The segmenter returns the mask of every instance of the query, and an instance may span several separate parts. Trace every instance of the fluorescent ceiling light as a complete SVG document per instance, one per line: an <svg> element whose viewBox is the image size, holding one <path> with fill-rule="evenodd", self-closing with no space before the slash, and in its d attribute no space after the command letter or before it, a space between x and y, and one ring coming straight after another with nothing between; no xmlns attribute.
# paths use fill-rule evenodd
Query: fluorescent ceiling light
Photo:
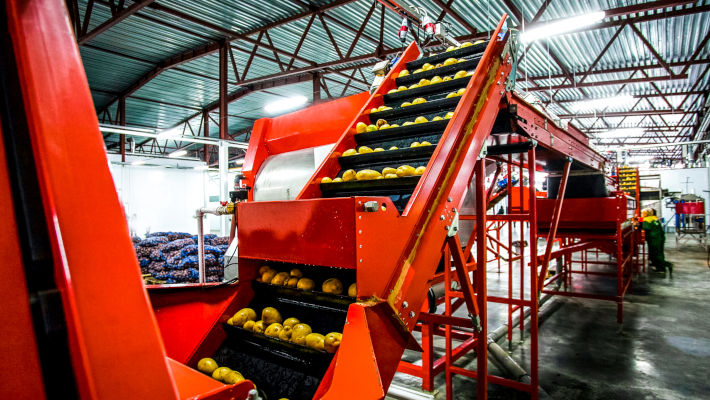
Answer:
<svg viewBox="0 0 710 400"><path fill-rule="evenodd" d="M520 38L522 42L529 42L540 39L558 35L572 31L595 24L604 19L606 15L604 11L598 11L569 18L563 19L527 30L521 33Z"/></svg>
<svg viewBox="0 0 710 400"><path fill-rule="evenodd" d="M295 96L289 98L272 102L265 105L264 110L268 113L273 114L289 110L294 109L306 103L308 99L304 96Z"/></svg>
<svg viewBox="0 0 710 400"><path fill-rule="evenodd" d="M618 129L601 132L596 135L600 138L621 138L628 137L641 136L644 134L644 130L641 128L624 128L622 129Z"/></svg>
<svg viewBox="0 0 710 400"><path fill-rule="evenodd" d="M187 150L181 149L183 150L177 150L168 154L168 157L172 158L176 158L181 157L187 154Z"/></svg>
<svg viewBox="0 0 710 400"><path fill-rule="evenodd" d="M183 132L183 128L180 126L170 128L161 130L158 134L161 138L162 137L181 136Z"/></svg>
<svg viewBox="0 0 710 400"><path fill-rule="evenodd" d="M146 163L146 160L136 160L132 162L131 165L138 166L138 165L142 165Z"/></svg>
<svg viewBox="0 0 710 400"><path fill-rule="evenodd" d="M199 165L194 167L195 170L207 170L209 167L206 165Z"/></svg>
<svg viewBox="0 0 710 400"><path fill-rule="evenodd" d="M636 100L633 96L627 95L622 95L614 97L608 98L604 98L581 101L571 104L571 108L576 111L591 110L598 110L606 108L614 108L618 107L632 104Z"/></svg>

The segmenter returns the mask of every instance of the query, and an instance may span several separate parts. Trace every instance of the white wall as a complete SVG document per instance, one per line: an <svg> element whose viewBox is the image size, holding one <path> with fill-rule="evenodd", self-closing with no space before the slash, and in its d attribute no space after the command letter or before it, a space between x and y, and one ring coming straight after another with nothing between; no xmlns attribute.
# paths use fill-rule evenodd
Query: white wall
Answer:
<svg viewBox="0 0 710 400"><path fill-rule="evenodd" d="M710 203L708 180L709 174L708 168L688 168L684 169L652 169L639 171L641 175L650 174L661 174L661 187L672 192L681 192L681 194L694 194L703 197L705 200L706 222L707 220L708 206ZM668 227L675 227L674 214L674 208L664 207L663 212L663 216L668 223Z"/></svg>

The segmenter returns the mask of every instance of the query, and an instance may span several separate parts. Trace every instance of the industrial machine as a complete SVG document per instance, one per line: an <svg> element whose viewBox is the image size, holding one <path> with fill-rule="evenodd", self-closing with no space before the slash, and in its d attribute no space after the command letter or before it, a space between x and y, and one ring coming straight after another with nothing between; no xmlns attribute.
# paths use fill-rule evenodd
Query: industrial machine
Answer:
<svg viewBox="0 0 710 400"><path fill-rule="evenodd" d="M674 204L675 216L675 236L676 246L683 239L697 240L702 246L706 247L706 233L705 212L704 199L699 196L691 194L686 194L669 200Z"/></svg>
<svg viewBox="0 0 710 400"><path fill-rule="evenodd" d="M54 0L8 1L2 11L3 55L0 77L6 95L0 101L3 140L0 144L3 225L4 276L0 288L10 299L0 314L14 324L3 324L1 353L6 360L27 360L20 366L11 362L0 363L3 398L44 398L48 392L88 398L148 398L245 399L257 388L271 398L383 399L406 348L427 352L410 333L426 324L435 335L441 326L447 338L446 360L447 396L452 396L452 374L463 374L477 379L478 398L486 398L488 382L516 388L537 398L537 329L538 295L543 289L556 235L569 227L564 221L577 215L562 212L568 178L603 169L603 157L589 148L586 136L571 126L565 129L513 93L516 46L515 31L507 29L505 14L489 41L427 56L416 44L409 45L375 91L328 103L281 118L256 121L244 168L244 184L252 201L238 204L239 283L162 296L144 291L124 217L110 177L88 87L63 3ZM538 234L548 233L546 254L510 257L530 280L515 295L490 297L486 293L487 232L492 221L529 223L526 242L534 249ZM510 314L530 315L531 346L529 380L521 381L490 375L487 369L488 334L486 313L488 301L507 304ZM228 321L237 310L249 306L257 311L274 306L282 315L309 322L315 332L342 332L339 348L329 352L256 333ZM487 215L488 204L495 193L483 184L498 162L527 175L527 187L520 178L517 192L507 179L508 214ZM316 283L308 290L273 284L258 273L266 265L277 271L298 269ZM627 263L625 215L609 215L601 238L616 245L616 257ZM224 384L195 370L203 356L241 372L248 380L233 384ZM543 168L559 175L557 190L548 201L535 198L535 171ZM438 278L447 283L445 314L428 313L427 291ZM453 365L452 360L475 349L478 369L472 372ZM347 286L356 283L355 296L326 289L321 283L335 277ZM461 219L472 222L468 241L460 241ZM604 202L619 208L628 199L617 194ZM101 205L102 224L96 224L88 210ZM110 285L100 285L107 270L119 277ZM285 164L301 177L281 180ZM453 349L451 338L467 337L464 348ZM569 239L565 255L584 247ZM465 319L451 314L460 307L467 309ZM588 244L613 253L609 245ZM587 207L601 200L587 198ZM513 205L510 193L521 196ZM103 255L98 269L95 254ZM437 272L443 253L444 269Z"/></svg>

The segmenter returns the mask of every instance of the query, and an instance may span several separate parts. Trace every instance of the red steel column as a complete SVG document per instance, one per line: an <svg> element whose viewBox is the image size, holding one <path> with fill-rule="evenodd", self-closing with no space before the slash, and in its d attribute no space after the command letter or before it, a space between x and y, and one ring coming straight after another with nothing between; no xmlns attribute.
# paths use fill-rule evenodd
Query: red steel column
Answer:
<svg viewBox="0 0 710 400"><path fill-rule="evenodd" d="M538 390L538 310L539 306L537 296L538 292L537 281L537 219L536 200L535 179L536 149L535 147L528 151L528 175L529 197L529 223L530 273L530 367L529 373L531 378L531 400L537 400L539 395ZM521 192L522 190L522 164L521 166Z"/></svg>
<svg viewBox="0 0 710 400"><path fill-rule="evenodd" d="M477 399L487 399L487 311L486 268L487 253L486 238L486 213L487 211L485 183L485 158L481 158L476 164L475 169L476 201L476 236L477 254L476 259L478 264L475 272L476 282L476 290L481 329L478 333L477 350Z"/></svg>

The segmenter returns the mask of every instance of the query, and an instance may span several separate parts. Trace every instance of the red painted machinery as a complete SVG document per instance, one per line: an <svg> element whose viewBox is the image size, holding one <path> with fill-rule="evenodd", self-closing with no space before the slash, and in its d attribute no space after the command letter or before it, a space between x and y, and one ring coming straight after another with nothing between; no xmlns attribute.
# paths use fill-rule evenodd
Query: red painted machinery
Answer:
<svg viewBox="0 0 710 400"><path fill-rule="evenodd" d="M560 129L545 115L511 93L516 47L503 17L490 41L422 58L418 46L409 45L375 93L324 104L278 119L258 121L243 171L255 201L259 190L256 174L269 168L273 156L333 143L316 170L293 200L239 203L239 284L170 297L151 293L157 312L151 312L120 205L109 173L89 91L63 3L54 0L8 1L4 8L2 85L21 102L2 100L0 157L7 168L0 171L5 260L3 290L21 301L0 312L14 324L3 324L0 372L2 398L43 397L45 393L77 394L83 398L245 398L252 382L224 385L192 369L201 357L209 356L243 373L271 398L378 399L385 395L405 349L423 350L410 333L416 328L447 336L447 352L442 364L447 378L447 397L452 395L452 374L463 374L477 379L478 398L486 398L488 381L526 391L537 399L537 301L542 277L553 254L508 257L510 270L515 261L530 279L514 296L511 279L507 296L487 296L485 267L492 224L529 222L528 243L537 244L539 207L551 215L549 243L555 240L564 197L564 183L552 207L536 200L534 176L538 167L561 172L565 183L570 170L600 169L602 160L575 128ZM506 303L510 314L531 312L530 382L519 382L487 373L488 330L486 314L488 302ZM248 306L259 311L268 305L310 324L316 333L342 332L342 342L334 355L262 335L225 323L236 310ZM357 297L271 285L256 278L262 265L285 271L295 267L319 283L335 276L346 285L357 283ZM506 191L521 196L514 204L509 194L506 215L487 215L488 204L495 193L484 185L487 169L497 161L528 175L528 184L515 191L509 182ZM424 312L427 289L438 280L459 285L457 290L446 289L444 314ZM395 179L348 179L351 172L405 165L412 166ZM477 369L473 372L453 365L454 358L473 349L477 355ZM458 221L472 220L472 239L460 242ZM357 123L389 125L390 129L358 133ZM345 157L346 150L365 146L385 150ZM97 225L91 209L101 206L102 223ZM455 317L452 312L465 305L467 318ZM107 270L119 278L102 286ZM452 339L465 338L465 347L453 348ZM27 360L19 373L17 359ZM616 222L616 233L628 229ZM433 83L435 76L453 76ZM443 253L445 267L437 273ZM569 226L560 224L561 237ZM405 68L419 73L400 74ZM415 141L429 146L409 146Z"/></svg>

